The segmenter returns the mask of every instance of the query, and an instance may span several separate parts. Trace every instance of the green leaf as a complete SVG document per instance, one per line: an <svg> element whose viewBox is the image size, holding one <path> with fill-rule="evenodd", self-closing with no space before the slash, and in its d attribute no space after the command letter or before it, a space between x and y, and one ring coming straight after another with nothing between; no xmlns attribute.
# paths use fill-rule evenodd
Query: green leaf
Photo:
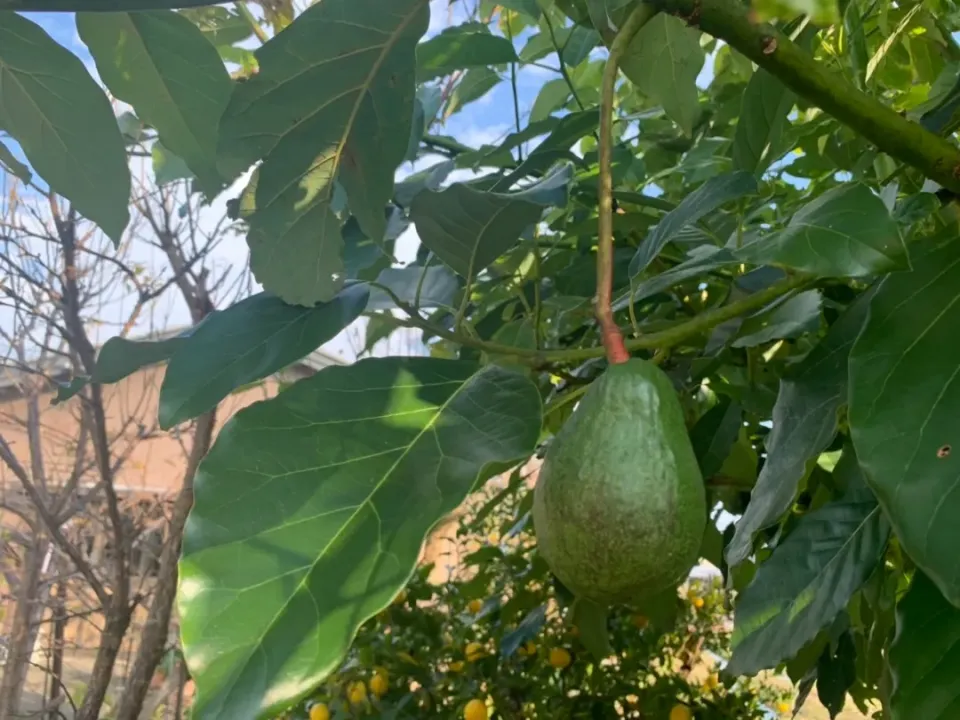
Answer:
<svg viewBox="0 0 960 720"><path fill-rule="evenodd" d="M640 246L630 264L630 277L635 277L648 267L659 254L665 245L677 236L685 228L697 222L726 203L747 195L756 194L758 190L756 179L751 173L740 171L712 177L684 198L682 202L673 210L666 214Z"/></svg>
<svg viewBox="0 0 960 720"><path fill-rule="evenodd" d="M641 93L662 107L667 115L679 125L688 136L692 135L693 128L700 114L696 81L704 62L704 53L700 45L700 32L689 26L682 20L667 13L659 13L635 35L621 63L622 70Z"/></svg>
<svg viewBox="0 0 960 720"><path fill-rule="evenodd" d="M497 4L507 9L524 14L534 19L539 18L542 13L537 0L499 0Z"/></svg>
<svg viewBox="0 0 960 720"><path fill-rule="evenodd" d="M19 143L30 165L53 191L69 200L78 212L97 224L116 245L129 221L130 176L122 137L109 101L78 58L53 40L35 23L13 12L0 12L0 126Z"/></svg>
<svg viewBox="0 0 960 720"><path fill-rule="evenodd" d="M385 268L376 279L378 284L386 287L402 301L420 307L450 307L459 288L457 277L444 265L431 265L426 268L415 264L402 268ZM395 304L392 298L380 288L370 287L370 299L367 305L368 310L394 308Z"/></svg>
<svg viewBox="0 0 960 720"><path fill-rule="evenodd" d="M399 319L390 314L383 313L379 313L369 316L365 332L365 340L363 353L369 353L379 341L389 337L394 331L403 326L400 323Z"/></svg>
<svg viewBox="0 0 960 720"><path fill-rule="evenodd" d="M896 633L888 655L893 681L893 690L889 709L893 720L952 720L960 715L960 611L946 600L933 582L921 572L916 572L909 591L897 607L896 620Z"/></svg>
<svg viewBox="0 0 960 720"><path fill-rule="evenodd" d="M764 238L748 244L741 251L741 257L751 263L772 264L826 277L864 277L909 267L909 258L897 224L880 198L864 185L855 183L840 186L829 190L808 203L795 213L785 229L769 238Z"/></svg>
<svg viewBox="0 0 960 720"><path fill-rule="evenodd" d="M562 62L572 67L577 66L586 59L594 48L601 44L600 34L595 30L581 26L575 26L566 41L560 54Z"/></svg>
<svg viewBox="0 0 960 720"><path fill-rule="evenodd" d="M231 94L231 81L222 60L216 50L191 21L174 11L151 11L134 13L78 13L75 18L78 34L93 56L102 79L115 97L132 105L140 118L156 129L163 144L182 159L195 175L204 194L212 198L224 185L216 166L216 148L219 122Z"/></svg>
<svg viewBox="0 0 960 720"><path fill-rule="evenodd" d="M787 122L788 115L796 101L796 95L782 84L780 80L761 68L754 72L743 94L731 155L734 169L761 174L773 159Z"/></svg>
<svg viewBox="0 0 960 720"><path fill-rule="evenodd" d="M795 295L784 301L777 302L774 306L744 320L737 338L732 344L733 347L754 347L775 339L788 338L796 338L807 332L814 332L819 329L821 296L819 291L809 290Z"/></svg>
<svg viewBox="0 0 960 720"><path fill-rule="evenodd" d="M557 49L549 32L544 31L533 35L529 38L519 54L520 61L527 63L536 61L557 50ZM554 35L558 44L562 47L572 32L572 28L556 28Z"/></svg>
<svg viewBox="0 0 960 720"><path fill-rule="evenodd" d="M889 526L873 494L864 482L855 456L848 448L834 473L847 484L844 496L800 518L793 530L758 568L753 581L737 598L732 639L733 653L726 671L732 676L751 675L791 658L845 608L851 597L867 580L881 558L889 533Z"/></svg>
<svg viewBox="0 0 960 720"><path fill-rule="evenodd" d="M471 24L449 28L417 46L416 52L418 80L422 82L448 75L457 70L514 62L518 60L513 44L506 38L490 34L485 25Z"/></svg>
<svg viewBox="0 0 960 720"><path fill-rule="evenodd" d="M618 310L626 308L632 298L633 302L637 302L662 292L688 279L702 276L715 269L739 263L736 255L728 249L711 246L699 246L696 253L691 252L692 257L680 264L640 282L631 292L625 294L614 303L614 309Z"/></svg>
<svg viewBox="0 0 960 720"><path fill-rule="evenodd" d="M841 713L846 703L847 693L857 679L856 668L856 649L851 634L848 629L840 635L835 649L828 645L819 658L817 668L817 691L819 700L829 711L831 720Z"/></svg>
<svg viewBox="0 0 960 720"><path fill-rule="evenodd" d="M242 16L223 7L212 6L178 10L178 13L197 26L208 42L216 47L234 45L243 41L250 37L253 31L250 25Z"/></svg>
<svg viewBox="0 0 960 720"><path fill-rule="evenodd" d="M28 167L18 160L4 143L0 142L0 163L6 171L20 179L25 183L29 183L32 177L32 173Z"/></svg>
<svg viewBox="0 0 960 720"><path fill-rule="evenodd" d="M501 79L497 73L488 67L476 67L466 71L451 93L445 109L445 115L449 116L462 109L468 104L481 98L500 83Z"/></svg>
<svg viewBox="0 0 960 720"><path fill-rule="evenodd" d="M487 465L527 458L535 446L541 427L541 401L536 387L524 377L493 365L480 369L470 363L423 358L377 358L323 370L276 397L241 410L225 426L197 474L194 506L186 527L180 571L180 607L184 652L199 692L193 709L197 717L268 717L311 693L340 663L359 626L387 606L413 573L424 537L438 520L457 507Z"/></svg>
<svg viewBox="0 0 960 720"><path fill-rule="evenodd" d="M546 119L549 115L563 106L571 96L569 85L562 78L548 81L542 85L530 113L529 122L534 123Z"/></svg>
<svg viewBox="0 0 960 720"><path fill-rule="evenodd" d="M717 474L730 454L742 425L742 409L738 403L724 399L704 414L692 429L690 437L703 477L709 478Z"/></svg>
<svg viewBox="0 0 960 720"><path fill-rule="evenodd" d="M394 192L394 199L401 207L409 208L417 195L424 190L437 191L441 184L456 167L454 160L447 160L407 177L402 181L396 184Z"/></svg>
<svg viewBox="0 0 960 720"><path fill-rule="evenodd" d="M960 333L960 314L953 311L960 298L960 245L952 242L916 261L914 271L886 276L873 299L868 320L850 355L850 402L849 419L852 438L870 484L891 521L899 539L911 559L930 576L950 602L960 607L960 570L955 553L956 519L960 512L960 495L957 491L960 444L955 419L960 403L960 386L955 383L960 363L956 340Z"/></svg>
<svg viewBox="0 0 960 720"><path fill-rule="evenodd" d="M510 193L483 192L463 183L457 183L440 192L424 191L415 197L410 213L423 244L463 278L471 279L514 245L524 230L539 220L546 205L563 206L566 202L567 187L572 177L572 165L565 164L543 179L520 192Z"/></svg>
<svg viewBox="0 0 960 720"><path fill-rule="evenodd" d="M572 611L573 615L572 622L579 630L579 639L596 660L602 660L614 653L610 641L608 623L609 609L584 598L577 598L574 603Z"/></svg>
<svg viewBox="0 0 960 720"><path fill-rule="evenodd" d="M67 384L61 384L58 388L53 404L58 404L74 396L90 383L110 384L118 382L143 368L169 360L179 348L183 346L189 337L202 323L177 335L160 340L148 341L134 341L119 336L110 338L99 351L92 377L75 377ZM217 314L213 312L205 321Z"/></svg>
<svg viewBox="0 0 960 720"><path fill-rule="evenodd" d="M799 483L806 473L808 462L825 450L835 436L838 425L838 412L847 398L847 360L852 346L866 319L873 289L860 296L832 325L824 338L801 363L783 376L772 418L772 429L766 441L767 457L745 512L737 523L734 536L726 550L726 560L732 566L739 564L752 553L754 533L771 525L789 508L796 494Z"/></svg>
<svg viewBox="0 0 960 720"><path fill-rule="evenodd" d="M183 159L172 153L158 140L154 142L151 152L154 177L157 184L161 186L175 181L194 178L194 174L187 166Z"/></svg>
<svg viewBox="0 0 960 720"><path fill-rule="evenodd" d="M360 315L368 299L367 287L354 285L344 289L331 301L309 308L288 305L268 293L258 293L217 313L197 328L170 361L160 390L159 419L162 428L167 429L214 408L225 397L238 387L266 377L301 359L336 335Z"/></svg>
<svg viewBox="0 0 960 720"><path fill-rule="evenodd" d="M414 109L415 45L428 26L427 0L397 0L385 6L378 0L325 0L310 7L289 26L256 51L260 72L237 85L221 123L219 154L221 171L230 179L263 158L250 191L249 235L252 271L265 288L290 303L310 305L331 299L343 284L339 223L332 205L335 179L346 192L350 209L368 238L384 236L385 206L393 193L394 172L407 151Z"/></svg>
<svg viewBox="0 0 960 720"><path fill-rule="evenodd" d="M517 625L515 629L505 634L500 643L500 653L502 657L512 657L521 646L538 636L546 620L546 605L540 605L528 613Z"/></svg>

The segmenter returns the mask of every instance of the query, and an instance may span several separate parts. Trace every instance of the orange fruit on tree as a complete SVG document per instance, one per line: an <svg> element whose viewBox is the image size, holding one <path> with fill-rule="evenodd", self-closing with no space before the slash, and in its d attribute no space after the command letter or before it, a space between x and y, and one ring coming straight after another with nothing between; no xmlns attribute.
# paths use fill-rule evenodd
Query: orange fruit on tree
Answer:
<svg viewBox="0 0 960 720"><path fill-rule="evenodd" d="M692 712L689 707L683 704L677 704L670 710L669 720L692 720L693 717Z"/></svg>
<svg viewBox="0 0 960 720"><path fill-rule="evenodd" d="M375 672L369 682L369 689L378 697L380 697L387 693L389 689L389 682L386 672Z"/></svg>
<svg viewBox="0 0 960 720"><path fill-rule="evenodd" d="M550 665L557 669L563 669L569 666L572 662L572 657L569 651L564 648L558 647L550 649L548 661Z"/></svg>
<svg viewBox="0 0 960 720"><path fill-rule="evenodd" d="M349 686L347 692L347 696L350 703L354 705L358 705L363 704L367 698L366 684L362 681L356 681Z"/></svg>
<svg viewBox="0 0 960 720"><path fill-rule="evenodd" d="M469 642L465 649L465 657L468 662L474 662L484 657L486 654L484 646L478 642Z"/></svg>
<svg viewBox="0 0 960 720"><path fill-rule="evenodd" d="M309 711L309 720L330 720L330 712L328 706L324 703L320 702L313 705Z"/></svg>
<svg viewBox="0 0 960 720"><path fill-rule="evenodd" d="M483 602L478 599L474 599L469 602L467 606L468 611L473 614L479 613L483 606Z"/></svg>
<svg viewBox="0 0 960 720"><path fill-rule="evenodd" d="M488 713L486 704L483 700L477 699L471 699L464 708L463 716L464 720L488 720Z"/></svg>

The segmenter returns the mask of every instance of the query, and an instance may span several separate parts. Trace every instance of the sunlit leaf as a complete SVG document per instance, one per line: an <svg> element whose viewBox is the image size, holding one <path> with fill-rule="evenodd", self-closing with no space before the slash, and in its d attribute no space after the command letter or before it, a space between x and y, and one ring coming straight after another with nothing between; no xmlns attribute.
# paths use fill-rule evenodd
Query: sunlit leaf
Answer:
<svg viewBox="0 0 960 720"><path fill-rule="evenodd" d="M184 651L198 692L193 709L195 717L267 717L310 693L339 664L360 624L386 607L413 572L424 536L440 518L458 506L486 466L526 458L537 440L541 424L540 395L528 379L493 365L480 369L468 363L427 358L380 358L323 370L276 397L241 410L225 426L196 476L194 505L186 529L180 571L180 611Z"/></svg>
<svg viewBox="0 0 960 720"><path fill-rule="evenodd" d="M197 328L177 350L167 367L160 393L159 418L161 427L168 428L210 410L237 387L267 377L304 357L337 334L360 315L366 305L368 293L363 285L354 285L343 290L331 301L309 308L287 305L273 295L258 293L217 313Z"/></svg>
<svg viewBox="0 0 960 720"><path fill-rule="evenodd" d="M171 10L132 13L79 13L76 17L77 31L95 59L99 73L113 95L131 105L142 120L156 129L163 145L184 160L198 180L203 191L211 197L219 191L223 183L216 166L216 149L219 121L230 97L231 81L217 51L190 20Z"/></svg>
<svg viewBox="0 0 960 720"><path fill-rule="evenodd" d="M775 549L771 557L759 565L754 581L737 597L732 656L725 670L732 675L751 675L791 658L846 606L852 596L866 581L879 562L889 534L889 526L872 492L865 484L855 456L848 449L834 472L847 487L844 496L801 518L794 529Z"/></svg>
<svg viewBox="0 0 960 720"><path fill-rule="evenodd" d="M219 162L225 177L233 178L261 158L248 218L252 270L265 287L290 303L309 305L332 298L344 281L339 223L332 206L335 178L345 190L350 209L369 238L384 235L384 207L393 193L394 170L406 154L413 114L416 44L428 26L428 10L426 0L398 0L385 6L378 0L325 0L308 8L296 21L256 51L260 72L236 86L220 127Z"/></svg>
<svg viewBox="0 0 960 720"><path fill-rule="evenodd" d="M891 274L883 280L872 302L869 317L850 354L850 430L860 461L907 554L932 579L951 603L960 607L960 570L954 550L955 519L960 512L960 492L957 484L960 442L954 418L960 406L960 386L956 383L960 358L956 343L960 333L960 315L952 311L960 299L960 245L951 243L916 260L914 271Z"/></svg>
<svg viewBox="0 0 960 720"><path fill-rule="evenodd" d="M12 12L0 12L0 126L19 143L30 165L52 190L71 201L77 211L99 225L117 245L129 220L130 175L123 142L114 114L106 97L79 59L56 42L31 20Z"/></svg>

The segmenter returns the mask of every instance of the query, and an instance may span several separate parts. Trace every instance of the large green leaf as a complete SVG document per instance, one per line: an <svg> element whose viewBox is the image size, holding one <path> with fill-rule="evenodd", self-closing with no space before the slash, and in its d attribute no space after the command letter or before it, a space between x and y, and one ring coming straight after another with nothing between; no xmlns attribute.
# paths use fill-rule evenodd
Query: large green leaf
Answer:
<svg viewBox="0 0 960 720"><path fill-rule="evenodd" d="M640 282L630 291L617 298L614 304L614 310L626 308L631 299L637 302L664 291L688 279L698 277L725 266L737 264L739 261L735 253L725 248L706 245L697 247L690 254L690 258L666 271L656 274Z"/></svg>
<svg viewBox="0 0 960 720"><path fill-rule="evenodd" d="M186 164L183 159L171 152L158 140L153 143L151 150L152 166L154 174L154 179L159 187L179 180L192 179L195 175Z"/></svg>
<svg viewBox="0 0 960 720"><path fill-rule="evenodd" d="M77 211L97 224L117 245L129 220L130 177L124 145L116 119L107 98L78 58L53 40L35 23L13 12L1 12L0 17L0 127L18 142L32 167L54 192L70 200Z"/></svg>
<svg viewBox="0 0 960 720"><path fill-rule="evenodd" d="M897 224L880 198L864 185L855 183L840 186L829 190L808 203L795 213L785 229L770 238L763 238L745 246L740 253L745 260L759 264L774 264L826 277L862 277L909 267L908 255Z"/></svg>
<svg viewBox="0 0 960 720"><path fill-rule="evenodd" d="M196 477L195 503L185 530L179 601L185 655L199 692L194 709L197 718L268 717L309 692L338 666L359 625L386 607L413 572L425 533L444 515L458 507L486 466L525 459L532 451L540 433L541 403L537 389L527 378L493 365L480 369L470 363L426 358L380 358L323 370L275 398L241 410L222 430Z"/></svg>
<svg viewBox="0 0 960 720"><path fill-rule="evenodd" d="M868 479L908 555L930 576L951 603L960 606L960 569L956 552L956 519L960 512L960 494L956 478L960 475L960 437L955 419L960 408L960 385L956 382L960 365L960 314L954 311L960 299L960 244L953 242L917 260L913 272L893 274L884 279L872 302L869 318L850 355L850 423L852 437Z"/></svg>
<svg viewBox="0 0 960 720"><path fill-rule="evenodd" d="M847 360L852 346L866 319L872 290L859 297L830 328L826 336L799 365L782 378L772 420L772 430L766 441L767 457L745 512L737 523L734 536L726 549L726 559L731 566L739 564L752 553L754 533L771 525L789 508L796 494L799 483L806 473L808 462L826 448L835 436L838 424L838 412L847 398Z"/></svg>
<svg viewBox="0 0 960 720"><path fill-rule="evenodd" d="M346 288L330 301L310 308L288 305L270 294L260 293L241 301L218 313L199 326L173 356L168 366L160 391L159 410L160 426L166 429L210 410L238 387L271 375L305 356L336 335L360 315L367 303L368 291L364 285L353 285Z"/></svg>
<svg viewBox="0 0 960 720"><path fill-rule="evenodd" d="M737 123L732 150L734 168L758 174L766 169L772 159L772 154L778 147L789 113L796 101L796 96L777 78L761 68L753 74L743 94L740 115Z"/></svg>
<svg viewBox="0 0 960 720"><path fill-rule="evenodd" d="M225 7L209 6L190 9L179 10L179 14L185 17L197 26L206 39L212 44L217 47L233 45L249 38L253 32L251 24L237 12L232 12Z"/></svg>
<svg viewBox="0 0 960 720"><path fill-rule="evenodd" d="M31 182L32 174L28 166L15 157L6 144L0 142L0 163L5 171L13 175L26 183Z"/></svg>
<svg viewBox="0 0 960 720"><path fill-rule="evenodd" d="M450 93L444 112L448 116L463 109L466 105L479 99L485 95L497 85L501 80L500 76L493 70L488 67L475 67L466 71Z"/></svg>
<svg viewBox="0 0 960 720"><path fill-rule="evenodd" d="M540 219L544 208L549 205L562 206L566 203L567 188L572 176L572 166L566 163L537 183L515 193L497 193L478 190L466 183L457 183L439 192L423 191L414 198L410 213L422 242L453 270L467 279L471 279L514 245L524 230Z"/></svg>
<svg viewBox="0 0 960 720"><path fill-rule="evenodd" d="M339 223L331 205L336 179L346 192L350 209L368 238L383 237L385 225L384 207L393 193L394 171L407 152L414 109L416 44L429 25L427 0L398 0L385 5L379 0L325 0L308 8L295 22L256 51L260 72L237 85L221 123L219 153L221 171L231 179L262 158L251 193L248 237L253 272L267 290L292 303L308 305L331 299L343 283Z"/></svg>
<svg viewBox="0 0 960 720"><path fill-rule="evenodd" d="M855 456L848 448L836 467L835 476L847 488L844 496L801 518L791 533L758 568L753 581L737 598L732 639L733 653L726 669L731 675L751 675L791 658L840 612L877 566L889 536L889 526L872 492L865 484Z"/></svg>
<svg viewBox="0 0 960 720"><path fill-rule="evenodd" d="M690 136L700 113L696 81L704 62L704 53L700 45L700 32L682 20L667 13L658 13L635 36L621 62L622 71L634 84L640 92L662 107L667 115L679 125Z"/></svg>
<svg viewBox="0 0 960 720"><path fill-rule="evenodd" d="M79 13L76 17L77 31L93 56L101 77L114 96L130 104L144 121L156 129L165 147L184 160L196 177L203 192L209 196L215 195L223 184L216 166L216 149L219 121L230 97L231 81L219 54L196 25L185 17L171 10L132 13Z"/></svg>
<svg viewBox="0 0 960 720"><path fill-rule="evenodd" d="M541 87L534 102L529 119L531 123L542 121L549 117L551 113L558 110L567 102L571 95L570 88L567 82L561 78L545 82Z"/></svg>
<svg viewBox="0 0 960 720"><path fill-rule="evenodd" d="M459 286L457 278L447 266L437 264L426 267L414 264L401 268L385 268L379 275L376 282L402 301L417 307L450 307ZM378 287L372 286L367 309L389 309L397 307L391 295Z"/></svg>
<svg viewBox="0 0 960 720"><path fill-rule="evenodd" d="M685 228L697 222L724 204L749 194L757 194L757 180L751 173L739 171L713 177L685 197L675 209L666 214L640 246L630 264L630 277L635 277L648 267L668 242L673 239Z"/></svg>
<svg viewBox="0 0 960 720"><path fill-rule="evenodd" d="M690 437L703 477L708 479L717 474L730 454L743 423L743 413L740 404L723 399L701 417L691 431Z"/></svg>
<svg viewBox="0 0 960 720"><path fill-rule="evenodd" d="M416 52L417 62L417 73L419 81L426 81L449 74L456 70L514 62L518 59L512 43L508 39L491 34L484 25L471 23L463 26L458 26L447 29L419 45Z"/></svg>
<svg viewBox="0 0 960 720"><path fill-rule="evenodd" d="M807 332L814 332L819 329L821 296L819 291L807 290L778 303L772 307L745 319L742 324L737 337L732 344L733 347L754 347L776 339L798 337Z"/></svg>
<svg viewBox="0 0 960 720"><path fill-rule="evenodd" d="M120 336L109 338L98 353L92 376L77 376L68 383L59 385L53 404L57 404L71 398L91 382L103 384L116 383L143 368L166 361L173 356L176 351L184 345L191 334L218 313L214 312L209 315L201 323L172 336L157 340L131 340Z"/></svg>
<svg viewBox="0 0 960 720"><path fill-rule="evenodd" d="M933 582L920 571L914 577L909 591L897 607L896 633L888 655L893 682L893 690L890 705L892 720L952 720L960 715L960 611L946 600Z"/></svg>

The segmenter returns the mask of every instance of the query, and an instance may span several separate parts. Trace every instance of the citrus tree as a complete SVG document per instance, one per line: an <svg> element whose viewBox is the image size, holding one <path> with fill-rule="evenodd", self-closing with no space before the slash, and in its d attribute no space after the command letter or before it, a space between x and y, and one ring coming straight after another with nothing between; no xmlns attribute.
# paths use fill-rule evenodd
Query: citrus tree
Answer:
<svg viewBox="0 0 960 720"><path fill-rule="evenodd" d="M736 595L729 678L785 667L804 698L813 688L835 714L848 693L864 707L875 699L889 718L953 719L960 708L960 574L951 519L960 509L956 431L960 260L954 193L960 191L958 8L949 0L780 0L513 0L455 3L463 22L432 34L428 0L321 0L300 11L288 1L209 8L194 0L0 0L0 127L18 144L1 150L7 170L63 198L113 239L126 227L130 185L122 125L83 63L17 10L77 11L75 24L107 90L156 132L154 172L193 179L193 189L211 199L225 192L246 230L252 270L264 291L212 315L188 333L161 343L108 342L95 371L62 390L115 380L147 363L167 361L158 420L167 429L207 411L232 390L292 364L364 314L374 333L403 325L422 329L431 357L382 357L327 369L236 415L221 433L200 468L180 566L179 604L184 651L197 687L197 717L269 717L321 692L365 623L386 610L411 579L425 534L475 489L549 445L612 367L642 367L660 382L650 399L670 407L668 431L640 404L632 448L630 408L590 416L608 424L641 479L670 468L674 451L694 454L700 506L738 519L722 532L708 521L697 553L717 566ZM443 121L502 83L511 87L516 128L495 144L475 147L443 134ZM591 644L600 651L622 611L584 604ZM548 75L529 112L518 101L517 73L531 65ZM416 260L402 266L392 260L396 238L410 226L421 240ZM594 452L581 434L569 465L589 456L600 475L622 461ZM596 515L577 531L591 543L625 527ZM587 558L608 579L643 555ZM637 459L651 432L666 439L663 453ZM663 500L664 487L644 481L637 491ZM653 598L618 598L639 613ZM396 170L415 160L418 171L397 181Z"/></svg>

